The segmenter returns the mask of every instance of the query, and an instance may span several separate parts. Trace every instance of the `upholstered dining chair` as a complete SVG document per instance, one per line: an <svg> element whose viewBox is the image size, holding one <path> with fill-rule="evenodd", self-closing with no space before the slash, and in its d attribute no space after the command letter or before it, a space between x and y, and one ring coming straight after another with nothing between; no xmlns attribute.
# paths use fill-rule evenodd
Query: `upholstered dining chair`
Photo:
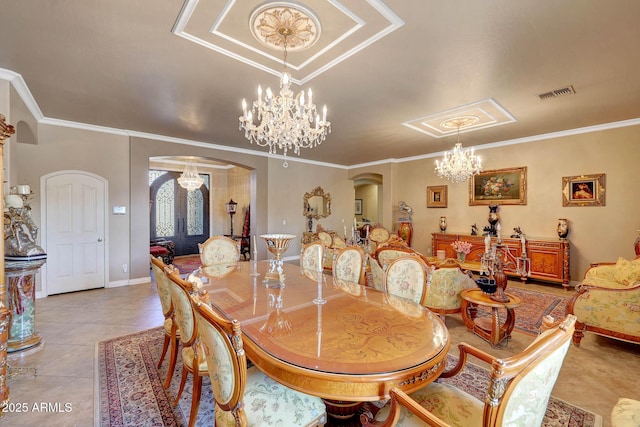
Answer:
<svg viewBox="0 0 640 427"><path fill-rule="evenodd" d="M349 281L360 284L364 284L365 258L364 250L357 246L347 246L337 251L335 255L332 272L334 278Z"/></svg>
<svg viewBox="0 0 640 427"><path fill-rule="evenodd" d="M205 358L215 402L215 425L224 427L273 425L292 426L314 426L323 425L326 421L326 407L320 398L299 392L279 384L261 372L254 366L247 368L247 361L243 345L241 326L236 320L229 320L220 315L196 296L192 296L192 304L194 311L200 340L204 352L197 355Z"/></svg>
<svg viewBox="0 0 640 427"><path fill-rule="evenodd" d="M418 257L409 255L396 258L391 261L386 268L384 279L384 292L410 300L423 305L427 295L427 282L429 278L429 268L425 262Z"/></svg>
<svg viewBox="0 0 640 427"><path fill-rule="evenodd" d="M380 291L384 291L384 277L385 273L382 267L376 259L369 254L367 254L367 261L368 271L370 275L370 279L368 285Z"/></svg>
<svg viewBox="0 0 640 427"><path fill-rule="evenodd" d="M240 257L240 246L238 242L225 236L213 236L206 240L205 242L198 245L202 265L205 266L214 264L231 263L235 263L239 261Z"/></svg>
<svg viewBox="0 0 640 427"><path fill-rule="evenodd" d="M432 272L427 287L427 297L424 304L425 306L439 315L444 322L446 314L449 314L461 312L462 300L460 294L463 290L477 287L475 281L467 274L462 271L458 262L453 259L448 259L438 265Z"/></svg>
<svg viewBox="0 0 640 427"><path fill-rule="evenodd" d="M469 354L491 365L491 370L487 392L484 401L476 398L454 386L440 381L431 384L410 394L405 393L394 386L390 391L391 401L377 413L375 419L365 414L360 418L364 426L479 426L488 427L511 426L541 426L551 393L558 376L571 341L576 319L574 315L569 315L563 320L552 324L547 317L543 321L547 330L543 332L526 348L520 353L505 359L498 359L483 351L462 342L458 346L460 354L458 362L454 368L443 373L441 378L453 377L463 370Z"/></svg>
<svg viewBox="0 0 640 427"><path fill-rule="evenodd" d="M323 269L322 263L324 258L325 246L323 242L319 240L312 242L302 246L300 260L300 265L301 269L305 270L318 271Z"/></svg>
<svg viewBox="0 0 640 427"><path fill-rule="evenodd" d="M174 316L175 323L181 332L180 339L182 346L181 354L183 366L181 380L174 404L175 406L179 401L185 386L187 377L190 372L193 376L193 383L192 400L189 419L189 427L194 427L200 402L202 377L208 375L208 371L206 360L199 360L196 355L198 344L198 334L194 311L191 304L190 293L194 291L190 283L181 278L177 273L169 274L170 282L170 291L175 311Z"/></svg>
<svg viewBox="0 0 640 427"><path fill-rule="evenodd" d="M163 314L165 319L163 326L165 332L162 352L157 367L159 369L163 362L170 344L172 349L172 355L177 347L180 332L177 328L173 328L175 322L173 318L174 310L170 292L170 280L165 272L172 272L172 266L167 266L160 257L156 257L150 256L151 260L152 269L154 276ZM167 377L165 381L165 388L169 386L175 366L176 358L170 358Z"/></svg>

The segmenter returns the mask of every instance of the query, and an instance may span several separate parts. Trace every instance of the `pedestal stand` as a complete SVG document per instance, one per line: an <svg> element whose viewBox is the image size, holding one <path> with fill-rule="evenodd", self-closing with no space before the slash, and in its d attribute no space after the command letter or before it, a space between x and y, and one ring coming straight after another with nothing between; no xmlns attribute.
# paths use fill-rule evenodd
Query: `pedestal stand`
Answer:
<svg viewBox="0 0 640 427"><path fill-rule="evenodd" d="M9 336L7 348L8 353L20 351L39 345L42 341L35 328L35 277L42 265L46 262L46 258L31 260L5 260L5 274L8 293L8 307L11 312L11 319L9 329Z"/></svg>

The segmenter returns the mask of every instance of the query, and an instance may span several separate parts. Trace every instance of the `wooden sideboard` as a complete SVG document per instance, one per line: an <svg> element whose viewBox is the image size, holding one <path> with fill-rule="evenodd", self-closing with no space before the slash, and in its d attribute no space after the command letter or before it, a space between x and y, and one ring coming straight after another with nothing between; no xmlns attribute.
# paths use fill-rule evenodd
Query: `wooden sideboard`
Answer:
<svg viewBox="0 0 640 427"><path fill-rule="evenodd" d="M525 247L531 262L531 279L562 284L566 289L569 285L570 275L569 267L570 258L570 241L565 239L549 239L527 238ZM437 254L437 250L444 250L447 258L456 258L456 252L450 244L456 240L466 241L472 244L471 252L466 257L467 261L479 262L485 249L484 236L475 235L440 233L432 233L432 255ZM520 240L513 238L503 238L502 242L514 256L520 257L522 248ZM510 276L519 276L505 267L505 272ZM495 244L498 240L493 236L490 243Z"/></svg>

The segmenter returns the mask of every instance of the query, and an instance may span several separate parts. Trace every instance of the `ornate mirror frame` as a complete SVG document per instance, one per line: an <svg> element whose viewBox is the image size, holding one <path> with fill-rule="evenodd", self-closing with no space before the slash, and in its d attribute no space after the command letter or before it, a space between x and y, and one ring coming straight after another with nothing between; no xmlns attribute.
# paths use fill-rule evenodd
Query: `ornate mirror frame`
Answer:
<svg viewBox="0 0 640 427"><path fill-rule="evenodd" d="M331 198L330 193L325 193L321 187L317 187L311 192L306 192L304 196L303 211L303 216L316 219L324 218L328 217L331 213ZM316 213L312 215L309 203L310 198L317 196L322 197L323 201L324 201L325 211L323 214Z"/></svg>

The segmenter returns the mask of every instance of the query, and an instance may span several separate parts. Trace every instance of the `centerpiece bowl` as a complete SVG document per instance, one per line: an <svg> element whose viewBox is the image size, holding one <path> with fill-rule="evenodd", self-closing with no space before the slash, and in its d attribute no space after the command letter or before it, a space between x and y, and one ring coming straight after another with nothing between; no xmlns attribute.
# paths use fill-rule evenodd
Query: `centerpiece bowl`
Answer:
<svg viewBox="0 0 640 427"><path fill-rule="evenodd" d="M264 281L265 283L271 280L277 280L283 284L285 277L282 266L282 254L286 252L292 239L296 238L296 236L291 234L265 234L259 236L265 241L268 251L272 253L275 259L270 260L270 268L265 277Z"/></svg>

